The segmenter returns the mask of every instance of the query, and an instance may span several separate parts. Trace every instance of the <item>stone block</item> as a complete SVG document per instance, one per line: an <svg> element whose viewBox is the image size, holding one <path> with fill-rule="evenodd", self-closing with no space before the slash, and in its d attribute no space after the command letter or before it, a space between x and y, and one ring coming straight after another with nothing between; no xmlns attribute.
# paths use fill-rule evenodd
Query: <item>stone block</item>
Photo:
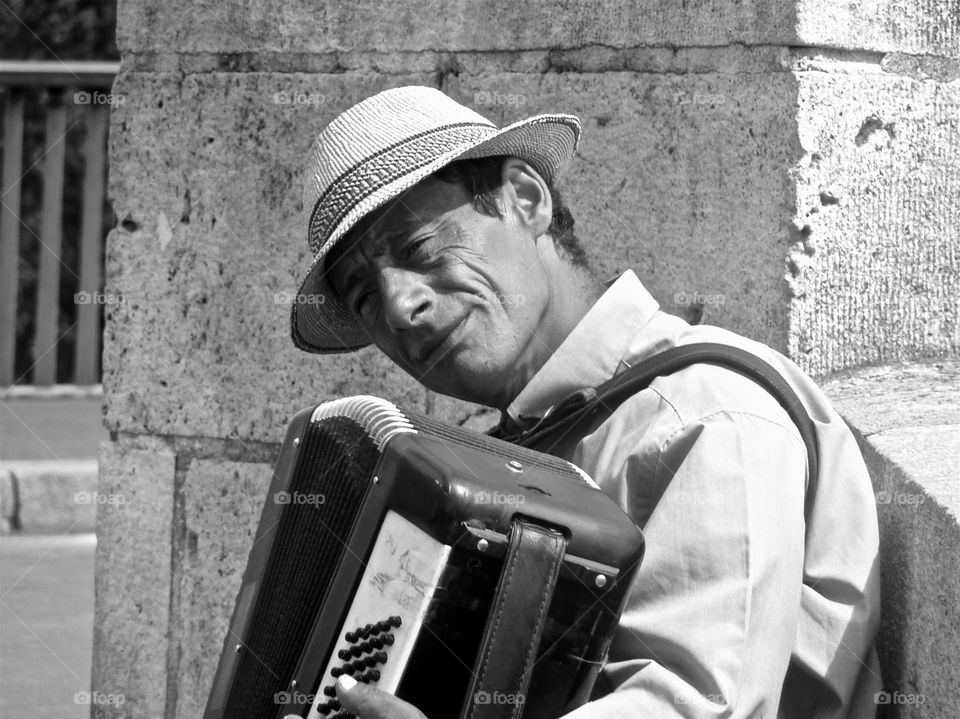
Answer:
<svg viewBox="0 0 960 719"><path fill-rule="evenodd" d="M823 387L858 436L876 491L880 528L882 624L877 644L888 703L881 707L879 719L915 719L953 716L960 699L960 672L954 659L960 647L960 480L960 409L955 400L960 393L960 362L868 368L829 379Z"/></svg>
<svg viewBox="0 0 960 719"><path fill-rule="evenodd" d="M881 537L882 625L877 644L886 692L891 696L890 711L884 715L904 719L953 716L960 699L960 672L954 659L960 646L960 515L956 471L960 441L960 432L954 427L930 427L908 431L891 431L883 439L869 438L864 453L877 490ZM952 473L951 501L944 498L943 487L929 485L922 476L924 466L937 465L942 473ZM918 456L917 449L936 449L940 450ZM914 462L905 461L912 453ZM887 452L900 457L895 461Z"/></svg>
<svg viewBox="0 0 960 719"><path fill-rule="evenodd" d="M806 0L796 4L794 11L796 21L795 32L800 45L886 52L899 52L915 55L925 54L960 57L960 8L950 3L915 3L884 0L865 3L853 0Z"/></svg>
<svg viewBox="0 0 960 719"><path fill-rule="evenodd" d="M347 5L330 2L269 2L247 5L225 5L210 1L164 4L154 1L120 2L118 17L118 46L122 52L145 52L265 54L269 53L344 54L354 51L504 50L603 45L614 47L792 43L794 20L793 6L781 0L718 4L700 0L679 4L663 0L641 3L622 2L599 4L583 0L563 0L522 5L501 0L485 3L429 1L420 4L363 2Z"/></svg>
<svg viewBox="0 0 960 719"><path fill-rule="evenodd" d="M3 463L15 479L15 491L3 504L10 506L16 517L16 525L21 531L29 533L74 533L95 531L98 501L104 499L97 494L98 460L79 460L14 460Z"/></svg>
<svg viewBox="0 0 960 719"><path fill-rule="evenodd" d="M797 201L789 269L793 292L789 352L806 370L820 375L847 367L956 354L960 348L960 269L956 261L960 223L960 154L960 84L923 81L876 71L845 72L837 64L797 73L798 95L797 133L805 151L795 171Z"/></svg>
<svg viewBox="0 0 960 719"><path fill-rule="evenodd" d="M375 50L383 52L439 50L456 52L597 46L624 48L643 46L800 45L950 56L960 54L960 14L954 5L905 3L889 0L867 3L823 0L789 3L778 0L720 3L697 0L679 4L661 0L641 3L623 2L598 4L583 0L563 0L520 5L501 0L485 3L428 1L424 4L359 2L348 6L330 2L270 2L232 6L209 1L168 3L150 2L120 2L118 17L118 45L123 52L224 53L246 55L277 53L334 54L339 62L345 54Z"/></svg>
<svg viewBox="0 0 960 719"><path fill-rule="evenodd" d="M272 475L272 467L261 464L194 459L183 474L184 524L182 528L185 544L179 558L181 562L177 616L173 618L172 633L177 644L178 662L176 681L178 688L176 711L169 716L186 719L202 716L239 590L243 573Z"/></svg>
<svg viewBox="0 0 960 719"><path fill-rule="evenodd" d="M893 366L881 366L860 368L835 374L825 379L822 385L837 410L865 437L881 436L889 429L906 427L946 426L956 422L958 414L957 397L960 390L960 368L956 360L939 362L919 363L903 363Z"/></svg>
<svg viewBox="0 0 960 719"><path fill-rule="evenodd" d="M171 529L174 506L175 454L165 442L150 438L124 438L117 442L105 444L101 451L100 495L113 500L98 505L95 594L94 657L92 673L92 690L105 695L123 695L123 704L98 704L93 707L93 719L152 719L163 716L167 698L167 665L170 597L171 593Z"/></svg>

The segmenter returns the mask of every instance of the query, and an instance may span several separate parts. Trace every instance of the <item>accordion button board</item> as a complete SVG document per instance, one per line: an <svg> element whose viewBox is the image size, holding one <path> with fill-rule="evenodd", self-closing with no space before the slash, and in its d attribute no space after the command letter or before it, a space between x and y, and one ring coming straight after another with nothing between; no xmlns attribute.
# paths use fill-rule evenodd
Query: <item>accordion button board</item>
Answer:
<svg viewBox="0 0 960 719"><path fill-rule="evenodd" d="M330 719L340 707L336 700L335 682L340 675L348 675L361 682L371 683L390 693L395 693L435 593L452 547L438 541L396 512L388 511L363 573L354 601L344 620L343 629L336 643L308 715L308 719Z"/></svg>

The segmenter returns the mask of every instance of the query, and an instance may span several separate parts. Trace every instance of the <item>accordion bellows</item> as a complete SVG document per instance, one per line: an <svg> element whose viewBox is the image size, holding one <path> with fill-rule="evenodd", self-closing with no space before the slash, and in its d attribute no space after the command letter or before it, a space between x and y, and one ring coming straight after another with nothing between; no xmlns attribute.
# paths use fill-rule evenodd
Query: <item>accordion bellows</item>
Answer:
<svg viewBox="0 0 960 719"><path fill-rule="evenodd" d="M347 673L411 702L432 719L459 716L557 717L586 701L605 657L644 545L641 531L585 474L571 463L402 410L380 398L359 396L329 402L299 413L290 424L263 510L205 712L206 719L234 718L345 717L333 690L338 675ZM523 697L476 690L477 664L484 652L491 607L501 599L502 571L520 520L558 539L563 546L545 616L537 627L537 642ZM497 701L505 705L503 714L494 712Z"/></svg>

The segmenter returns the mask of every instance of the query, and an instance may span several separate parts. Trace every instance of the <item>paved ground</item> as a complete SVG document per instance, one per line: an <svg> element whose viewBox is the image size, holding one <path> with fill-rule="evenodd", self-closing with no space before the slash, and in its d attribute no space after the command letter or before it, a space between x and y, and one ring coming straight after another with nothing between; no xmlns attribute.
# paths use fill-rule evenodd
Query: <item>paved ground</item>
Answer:
<svg viewBox="0 0 960 719"><path fill-rule="evenodd" d="M35 719L39 717L62 719L80 719L90 716L89 696L92 644L95 534L62 535L0 536L0 717L7 719Z"/></svg>
<svg viewBox="0 0 960 719"><path fill-rule="evenodd" d="M109 439L107 431L102 426L101 397L75 398L19 398L5 397L0 400L0 460L48 460L96 458L99 444Z"/></svg>
<svg viewBox="0 0 960 719"><path fill-rule="evenodd" d="M33 719L38 718L77 719L90 717L89 695L93 636L95 534L67 534L57 533L0 536L0 716L4 719ZM109 438L102 424L101 397L28 396L20 397L4 394L0 396L0 460L39 460L38 465L59 459L68 464L96 458L99 444Z"/></svg>

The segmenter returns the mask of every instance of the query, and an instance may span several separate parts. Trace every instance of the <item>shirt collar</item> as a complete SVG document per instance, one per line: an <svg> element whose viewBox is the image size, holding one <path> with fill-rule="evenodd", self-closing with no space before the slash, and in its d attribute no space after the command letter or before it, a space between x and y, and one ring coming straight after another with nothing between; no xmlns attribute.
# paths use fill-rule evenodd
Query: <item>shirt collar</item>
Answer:
<svg viewBox="0 0 960 719"><path fill-rule="evenodd" d="M587 387L596 387L616 374L631 343L642 328L647 325L659 308L658 304L645 288L632 270L627 270L614 281L508 407L507 414L516 421L521 417L541 416L551 407L572 392Z"/></svg>

